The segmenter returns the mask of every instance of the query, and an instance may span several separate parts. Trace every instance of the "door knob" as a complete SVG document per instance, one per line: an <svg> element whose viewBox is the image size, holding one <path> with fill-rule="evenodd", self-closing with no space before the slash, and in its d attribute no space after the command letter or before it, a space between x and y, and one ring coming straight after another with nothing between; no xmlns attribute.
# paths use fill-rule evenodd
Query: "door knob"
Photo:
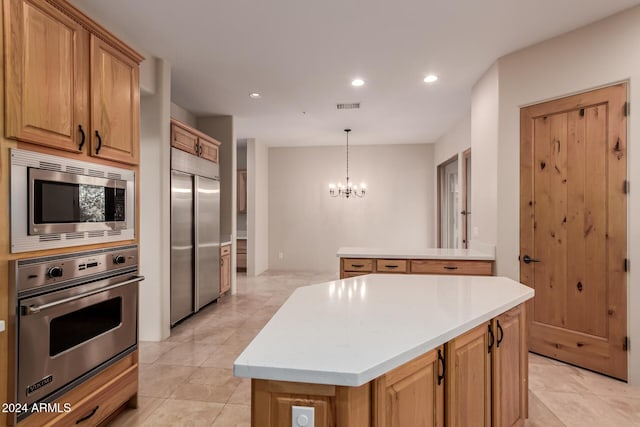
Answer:
<svg viewBox="0 0 640 427"><path fill-rule="evenodd" d="M527 264L534 262L541 262L540 260L533 258L532 259L529 255L525 254L523 257L523 261L526 265Z"/></svg>

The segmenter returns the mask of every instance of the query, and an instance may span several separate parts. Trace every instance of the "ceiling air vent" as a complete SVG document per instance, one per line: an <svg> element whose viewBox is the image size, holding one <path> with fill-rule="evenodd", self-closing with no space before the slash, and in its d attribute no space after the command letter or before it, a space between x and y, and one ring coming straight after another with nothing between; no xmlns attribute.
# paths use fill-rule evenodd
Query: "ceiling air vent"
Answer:
<svg viewBox="0 0 640 427"><path fill-rule="evenodd" d="M337 105L337 109L358 109L360 108L360 104L359 102L357 103L338 103Z"/></svg>

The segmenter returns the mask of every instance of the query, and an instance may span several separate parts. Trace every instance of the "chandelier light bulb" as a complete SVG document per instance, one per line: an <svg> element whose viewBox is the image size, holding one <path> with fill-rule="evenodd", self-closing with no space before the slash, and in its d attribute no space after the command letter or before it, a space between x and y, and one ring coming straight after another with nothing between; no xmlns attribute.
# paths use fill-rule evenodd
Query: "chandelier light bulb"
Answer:
<svg viewBox="0 0 640 427"><path fill-rule="evenodd" d="M366 183L362 182L360 186L362 190L365 190L367 188Z"/></svg>

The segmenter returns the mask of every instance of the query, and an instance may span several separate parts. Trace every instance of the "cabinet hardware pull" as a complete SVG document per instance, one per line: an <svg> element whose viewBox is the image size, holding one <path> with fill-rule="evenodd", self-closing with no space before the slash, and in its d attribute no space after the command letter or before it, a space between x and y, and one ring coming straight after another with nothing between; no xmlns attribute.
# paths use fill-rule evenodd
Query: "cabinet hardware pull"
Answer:
<svg viewBox="0 0 640 427"><path fill-rule="evenodd" d="M199 145L197 141L195 141L194 144L194 151L197 156L199 149Z"/></svg>
<svg viewBox="0 0 640 427"><path fill-rule="evenodd" d="M201 156L203 151L202 145L200 144L199 143L198 154L200 156Z"/></svg>
<svg viewBox="0 0 640 427"><path fill-rule="evenodd" d="M488 349L488 353L490 353L495 341L495 337L490 323L488 326L489 340Z"/></svg>
<svg viewBox="0 0 640 427"><path fill-rule="evenodd" d="M541 262L539 259L532 258L528 255L526 253L523 257L523 261L525 264Z"/></svg>
<svg viewBox="0 0 640 427"><path fill-rule="evenodd" d="M400 266L396 265L387 265L389 264L385 265L385 268L397 268Z"/></svg>
<svg viewBox="0 0 640 427"><path fill-rule="evenodd" d="M459 268L456 266L444 266L444 269L451 270L456 270Z"/></svg>
<svg viewBox="0 0 640 427"><path fill-rule="evenodd" d="M497 321L498 333L497 348L499 348L502 341L504 337L504 331L498 319Z"/></svg>
<svg viewBox="0 0 640 427"><path fill-rule="evenodd" d="M98 155L101 148L102 143L102 139L100 135L98 129L97 131L96 129L95 134L98 140L98 145L96 149L96 155Z"/></svg>
<svg viewBox="0 0 640 427"><path fill-rule="evenodd" d="M85 133L81 125L79 123L78 128L78 129L81 134L81 141L78 148L79 150L80 151L81 151L85 143Z"/></svg>
<svg viewBox="0 0 640 427"><path fill-rule="evenodd" d="M438 378L438 385L440 385L445 376L446 369L445 360L440 349L438 349L438 359L442 367L442 372L441 376L439 373Z"/></svg>
<svg viewBox="0 0 640 427"><path fill-rule="evenodd" d="M356 268L360 268L364 267L364 264L351 264L352 267Z"/></svg>
<svg viewBox="0 0 640 427"><path fill-rule="evenodd" d="M76 421L76 424L79 424L87 420L93 416L94 416L98 409L99 409L99 405L97 405L89 414L81 418Z"/></svg>
<svg viewBox="0 0 640 427"><path fill-rule="evenodd" d="M222 257L220 260L220 265L223 266L224 266L224 260Z"/></svg>

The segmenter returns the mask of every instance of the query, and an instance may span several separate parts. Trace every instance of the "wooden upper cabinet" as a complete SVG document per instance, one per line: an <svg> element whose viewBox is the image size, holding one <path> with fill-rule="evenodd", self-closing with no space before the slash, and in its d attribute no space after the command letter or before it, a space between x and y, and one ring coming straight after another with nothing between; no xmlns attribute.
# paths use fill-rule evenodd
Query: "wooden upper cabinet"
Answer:
<svg viewBox="0 0 640 427"><path fill-rule="evenodd" d="M173 147L212 162L219 163L219 147L221 143L213 138L186 124L172 117L171 122L171 145Z"/></svg>
<svg viewBox="0 0 640 427"><path fill-rule="evenodd" d="M80 154L85 154L134 165L139 162L139 64L143 58L69 3L61 0L5 0L4 48L6 83L5 93L6 117L6 137Z"/></svg>
<svg viewBox="0 0 640 427"><path fill-rule="evenodd" d="M120 162L135 164L139 163L139 123L140 119L139 100L139 68L138 63L134 61L97 37L91 35L91 123L92 127L90 155Z"/></svg>
<svg viewBox="0 0 640 427"><path fill-rule="evenodd" d="M45 1L17 0L6 0L4 6L9 19L5 20L6 123L5 131L7 137L69 151L81 152L79 148L82 138L79 126L88 133L86 93L88 80L85 66L88 34L79 23Z"/></svg>

